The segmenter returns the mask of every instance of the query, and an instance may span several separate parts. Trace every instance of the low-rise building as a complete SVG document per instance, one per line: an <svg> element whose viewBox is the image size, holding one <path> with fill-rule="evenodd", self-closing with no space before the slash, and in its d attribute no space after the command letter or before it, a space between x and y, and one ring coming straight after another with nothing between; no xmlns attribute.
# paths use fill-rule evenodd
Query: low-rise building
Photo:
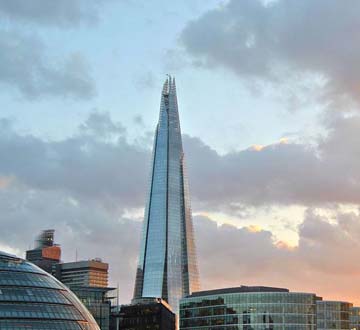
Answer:
<svg viewBox="0 0 360 330"><path fill-rule="evenodd" d="M338 301L331 301L324 300L320 301L317 301L317 330L350 330L350 316L351 312L352 304L348 302Z"/></svg>
<svg viewBox="0 0 360 330"><path fill-rule="evenodd" d="M176 316L171 309L171 307L163 300L159 298L143 298L135 303L128 305L122 305L119 311L114 311L112 315L112 325L111 330L142 330L146 329L167 330L176 330Z"/></svg>
<svg viewBox="0 0 360 330"><path fill-rule="evenodd" d="M239 287L196 292L184 298L180 302L180 330L236 330L240 329L245 330L255 330L259 329L274 330L316 330L316 303L319 298L315 294L291 292L287 289L279 288L254 286L256 287L241 286Z"/></svg>
<svg viewBox="0 0 360 330"><path fill-rule="evenodd" d="M360 307L351 307L350 310L350 329L353 330L360 330Z"/></svg>

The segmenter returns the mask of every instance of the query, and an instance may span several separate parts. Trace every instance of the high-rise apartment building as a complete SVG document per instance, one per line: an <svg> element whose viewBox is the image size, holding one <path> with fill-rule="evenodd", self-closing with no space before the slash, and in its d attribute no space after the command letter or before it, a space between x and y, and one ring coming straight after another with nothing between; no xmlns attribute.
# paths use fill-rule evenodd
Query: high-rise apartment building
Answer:
<svg viewBox="0 0 360 330"><path fill-rule="evenodd" d="M45 230L41 232L36 241L36 245L34 249L26 251L26 260L30 261L41 268L47 272L51 274L55 265L60 262L61 254L61 250L60 246L54 243L54 230Z"/></svg>
<svg viewBox="0 0 360 330"><path fill-rule="evenodd" d="M187 181L178 110L175 80L169 76L164 84L161 96L160 113L159 120L156 130L153 151L151 177L151 181L145 215L142 240L134 293L134 302L143 297L156 297L164 299L172 306L173 310L177 312L179 299L199 289L199 283L194 241L192 218L188 185Z"/></svg>

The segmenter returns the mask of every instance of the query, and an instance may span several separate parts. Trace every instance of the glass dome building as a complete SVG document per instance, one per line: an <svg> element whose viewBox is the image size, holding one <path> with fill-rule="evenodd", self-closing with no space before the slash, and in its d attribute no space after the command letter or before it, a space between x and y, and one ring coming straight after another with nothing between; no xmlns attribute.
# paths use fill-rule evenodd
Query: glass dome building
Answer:
<svg viewBox="0 0 360 330"><path fill-rule="evenodd" d="M0 251L0 330L96 330L100 330L96 322L88 311L78 299L67 287L50 275L36 266L20 258Z"/></svg>

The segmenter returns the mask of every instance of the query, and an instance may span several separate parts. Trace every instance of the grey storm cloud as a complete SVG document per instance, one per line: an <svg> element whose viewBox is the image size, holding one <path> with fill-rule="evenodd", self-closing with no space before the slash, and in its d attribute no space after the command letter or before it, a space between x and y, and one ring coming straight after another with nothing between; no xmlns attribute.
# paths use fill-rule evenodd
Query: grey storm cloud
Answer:
<svg viewBox="0 0 360 330"><path fill-rule="evenodd" d="M63 0L59 1L37 0L27 1L29 0L0 0L0 16L7 17L11 19L26 23L33 23L50 26L67 27L79 26L82 23L92 24L98 21L99 17L99 10L103 3L110 2L105 0L90 1L84 0Z"/></svg>
<svg viewBox="0 0 360 330"><path fill-rule="evenodd" d="M211 67L218 66L227 68L246 80L252 79L266 81L277 84L283 84L296 83L302 77L309 75L319 80L317 91L328 102L341 100L350 98L356 101L360 101L360 76L359 72L360 44L360 37L358 32L360 28L360 2L356 0L343 1L331 0L285 0L271 1L266 4L259 0L230 0L229 2L207 12L195 20L189 22L182 32L180 40L186 51L194 57L196 65L203 65Z"/></svg>
<svg viewBox="0 0 360 330"><path fill-rule="evenodd" d="M95 95L95 84L90 74L90 70L85 59L81 54L77 53L72 54L66 58L55 61L48 59L46 55L46 48L40 39L35 36L8 30L0 30L0 84L16 91L22 96L28 99L36 99L40 97L54 96L81 99L88 99Z"/></svg>

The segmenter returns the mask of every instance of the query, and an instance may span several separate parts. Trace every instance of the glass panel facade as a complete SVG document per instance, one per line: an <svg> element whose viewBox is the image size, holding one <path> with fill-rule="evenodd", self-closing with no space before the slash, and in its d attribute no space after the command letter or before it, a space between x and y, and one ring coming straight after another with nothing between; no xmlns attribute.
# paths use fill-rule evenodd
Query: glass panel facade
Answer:
<svg viewBox="0 0 360 330"><path fill-rule="evenodd" d="M181 300L180 307L180 329L205 330L289 330L316 330L316 297L314 294L281 292L260 292L246 293L228 293L206 296L189 297Z"/></svg>
<svg viewBox="0 0 360 330"><path fill-rule="evenodd" d="M23 322L25 321L11 320L0 320L0 329L5 330L49 330L77 330L88 329L90 328L82 327L78 322L64 321L29 321Z"/></svg>
<svg viewBox="0 0 360 330"><path fill-rule="evenodd" d="M91 315L71 291L66 287L50 275L36 266L26 261L16 257L7 255L0 252L0 329L5 330L15 329L20 330L24 329L41 330L99 330L99 328Z"/></svg>
<svg viewBox="0 0 360 330"><path fill-rule="evenodd" d="M54 290L50 289L26 288L21 288L5 287L0 290L0 302L37 302L52 303L67 304L71 304L65 297L61 291Z"/></svg>
<svg viewBox="0 0 360 330"><path fill-rule="evenodd" d="M52 279L47 276L47 273L41 274L28 273L20 272L12 272L0 271L0 286L26 286L46 288L50 288L54 287L61 290L61 284L57 282L54 283Z"/></svg>
<svg viewBox="0 0 360 330"><path fill-rule="evenodd" d="M134 300L144 297L155 297L162 298L169 302L173 309L177 312L179 299L199 289L199 283L194 240L189 193L185 170L176 92L175 80L169 76L164 85L161 98L159 122L155 134L152 169L148 203L146 208L142 240L134 294Z"/></svg>
<svg viewBox="0 0 360 330"><path fill-rule="evenodd" d="M360 330L360 307L352 307L350 310L350 329L353 330Z"/></svg>
<svg viewBox="0 0 360 330"><path fill-rule="evenodd" d="M317 301L317 330L326 330L339 329L341 330L346 329L350 329L350 311L352 304L346 302L334 301Z"/></svg>

